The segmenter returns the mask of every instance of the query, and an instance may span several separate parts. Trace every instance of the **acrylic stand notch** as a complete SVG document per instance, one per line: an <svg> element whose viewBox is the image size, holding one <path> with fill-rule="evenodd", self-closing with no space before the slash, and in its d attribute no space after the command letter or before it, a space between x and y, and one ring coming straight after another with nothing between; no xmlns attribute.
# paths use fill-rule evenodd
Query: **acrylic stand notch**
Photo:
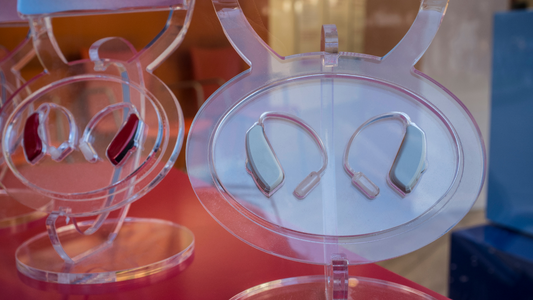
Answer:
<svg viewBox="0 0 533 300"><path fill-rule="evenodd" d="M339 53L339 47L338 34L336 25L332 24L322 25L321 38L321 51L328 53L324 55L324 61L323 63L325 67L334 67L338 65Z"/></svg>
<svg viewBox="0 0 533 300"><path fill-rule="evenodd" d="M327 280L326 291L326 300L348 300L348 286L349 280L348 267L349 263L344 254L338 254L333 256L331 263L332 264L325 267L327 272L326 276Z"/></svg>

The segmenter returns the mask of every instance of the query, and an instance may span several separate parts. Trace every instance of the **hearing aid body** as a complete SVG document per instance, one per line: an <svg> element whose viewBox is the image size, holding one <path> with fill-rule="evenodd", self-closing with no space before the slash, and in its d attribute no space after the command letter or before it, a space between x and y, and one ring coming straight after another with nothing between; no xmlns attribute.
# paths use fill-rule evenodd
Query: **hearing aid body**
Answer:
<svg viewBox="0 0 533 300"><path fill-rule="evenodd" d="M142 131L143 123L136 114L131 114L128 118L125 123L113 139L106 150L106 155L111 162L115 165L119 165L127 159L139 146L139 142Z"/></svg>
<svg viewBox="0 0 533 300"><path fill-rule="evenodd" d="M40 105L36 112L32 113L26 120L23 132L23 141L22 139L23 150L26 160L33 165L40 161L48 153L54 161L61 161L75 149L78 133L74 118L70 112L65 108L59 105L51 103L45 103ZM50 109L55 109L61 111L67 118L70 130L68 140L63 142L58 148L51 145L49 141L48 125L47 125Z"/></svg>
<svg viewBox="0 0 533 300"><path fill-rule="evenodd" d="M409 116L404 113L398 112L390 112L372 118L364 123L354 132L347 145L344 155L344 166L345 170L352 178L352 184L357 188L369 199L375 199L380 193L379 187L361 172L356 172L349 166L348 157L351 145L356 136L365 128L372 123L386 119L394 118L402 121L405 125L405 131L403 139L390 170L387 177L388 184L399 194L403 197L412 192L419 180L421 175L427 169L426 152L426 140L425 133L415 123L411 122Z"/></svg>
<svg viewBox="0 0 533 300"><path fill-rule="evenodd" d="M94 163L99 160L99 156L92 146L91 139L91 134L95 127L105 116L114 111L124 109L129 109L129 115L109 145L106 150L106 156L113 165L118 167L122 165L130 156L134 152L140 147L142 136L146 126L139 116L134 106L130 103L123 102L108 106L96 114L87 125L79 142L79 147L87 161Z"/></svg>
<svg viewBox="0 0 533 300"><path fill-rule="evenodd" d="M264 129L262 126L256 123L246 132L246 153L247 157L246 164L246 168L248 172L252 177L259 188L268 198L281 187L284 181L284 172L265 134Z"/></svg>
<svg viewBox="0 0 533 300"><path fill-rule="evenodd" d="M270 197L282 186L285 178L283 169L269 142L264 130L264 121L268 118L276 118L291 121L306 130L313 138L319 147L321 151L323 159L323 167L317 172L311 172L295 189L293 193L298 199L304 199L319 183L322 174L328 165L327 156L325 148L318 134L308 125L302 120L292 115L278 112L264 112L261 116L258 122L253 125L246 133L245 148L246 146L246 170L252 177L257 186L265 196Z"/></svg>
<svg viewBox="0 0 533 300"><path fill-rule="evenodd" d="M390 185L400 190L398 192L404 196L412 191L422 174L426 169L426 142L425 133L417 126L413 123L411 123L406 127L406 131L400 147L389 173L388 180Z"/></svg>
<svg viewBox="0 0 533 300"><path fill-rule="evenodd" d="M24 127L23 148L27 161L33 164L37 163L45 154L46 150L46 147L41 138L41 134L39 132L41 128L40 119L40 115L36 112L29 116Z"/></svg>

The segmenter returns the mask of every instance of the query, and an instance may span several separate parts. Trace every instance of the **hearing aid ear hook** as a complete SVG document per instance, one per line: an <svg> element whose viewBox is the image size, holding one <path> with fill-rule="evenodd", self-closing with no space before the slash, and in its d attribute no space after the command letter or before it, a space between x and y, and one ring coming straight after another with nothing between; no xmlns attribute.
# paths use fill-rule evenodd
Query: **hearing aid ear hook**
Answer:
<svg viewBox="0 0 533 300"><path fill-rule="evenodd" d="M106 156L113 165L118 166L123 165L130 155L137 150L140 146L142 135L146 126L139 116L135 107L130 103L123 102L111 105L103 109L94 116L87 125L79 142L79 147L83 154L86 160L92 163L96 163L100 159L97 153L92 146L91 134L97 124L107 115L117 110L128 109L128 117L106 149Z"/></svg>
<svg viewBox="0 0 533 300"><path fill-rule="evenodd" d="M73 115L67 109L59 105L51 103L45 103L40 105L36 112L32 113L26 120L23 133L23 148L26 160L31 164L35 164L43 158L48 153L54 161L61 161L74 150L78 135L77 127ZM68 140L63 142L57 148L51 145L49 140L48 119L50 109L56 109L60 111L66 116L70 129Z"/></svg>
<svg viewBox="0 0 533 300"><path fill-rule="evenodd" d="M319 182L321 174L325 171L328 161L326 150L324 145L318 134L308 125L304 121L297 117L292 115L278 112L265 112L260 117L259 121L256 123L247 131L245 144L246 148L246 168L248 172L252 177L257 186L265 196L270 197L281 187L284 181L284 175L283 170L270 144L264 131L264 121L269 118L285 119L294 123L306 130L313 138L319 147L323 158L323 166L319 171L310 173L296 188L293 193L297 198L302 199L306 197Z"/></svg>
<svg viewBox="0 0 533 300"><path fill-rule="evenodd" d="M352 184L362 192L367 198L372 199L378 196L380 191L378 186L376 185L361 172L356 172L349 166L348 157L351 145L356 136L365 128L372 123L382 120L392 118L400 119L405 124L405 133L403 139L392 166L387 177L387 181L390 186L403 197L404 197L413 190L423 172L427 169L426 154L426 140L425 133L416 124L412 122L407 114L399 112L392 112L376 116L368 120L359 127L351 137L347 145L344 155L343 163L345 170L352 179Z"/></svg>

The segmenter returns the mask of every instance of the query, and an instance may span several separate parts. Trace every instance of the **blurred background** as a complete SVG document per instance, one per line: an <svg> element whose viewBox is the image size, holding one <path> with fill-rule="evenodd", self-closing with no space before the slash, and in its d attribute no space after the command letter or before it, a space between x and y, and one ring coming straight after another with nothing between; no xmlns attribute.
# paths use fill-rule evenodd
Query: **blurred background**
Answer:
<svg viewBox="0 0 533 300"><path fill-rule="evenodd" d="M420 0L245 0L241 5L251 24L265 42L282 56L320 51L320 34L322 24L336 24L339 34L339 50L384 56L400 41L415 19L420 4ZM477 121L489 150L490 136L491 78L493 55L493 22L495 13L511 10L525 10L533 8L533 0L451 0L441 27L429 49L415 67L439 82L461 99ZM188 129L198 109L209 96L226 81L248 68L226 39L214 11L211 0L196 0L191 26L183 43L175 53L156 70L155 74L167 84L178 98L185 115ZM166 21L167 12L152 12L109 15L53 18L53 26L58 43L66 58L71 61L88 57L88 49L95 40L110 36L120 36L130 41L139 51L155 37ZM448 294L450 238L448 234L435 242L411 254L379 264L387 268L444 295ZM0 43L10 51L27 35L28 27L2 27L0 31ZM485 188L472 210L457 228L485 223L486 193ZM36 58L21 71L27 80L43 71ZM185 171L185 160L183 150L175 167Z"/></svg>

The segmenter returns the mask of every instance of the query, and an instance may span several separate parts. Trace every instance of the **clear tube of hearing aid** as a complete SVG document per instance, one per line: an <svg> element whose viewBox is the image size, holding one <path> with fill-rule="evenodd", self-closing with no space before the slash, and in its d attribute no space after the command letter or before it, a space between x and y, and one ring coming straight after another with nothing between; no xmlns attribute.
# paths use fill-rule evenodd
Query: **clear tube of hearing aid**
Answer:
<svg viewBox="0 0 533 300"><path fill-rule="evenodd" d="M380 191L378 186L376 185L371 181L361 172L356 172L352 178L352 184L362 192L368 199L372 199L376 198L379 194Z"/></svg>
<svg viewBox="0 0 533 300"><path fill-rule="evenodd" d="M293 193L298 199L302 199L306 197L314 188L319 183L320 179L320 175L316 172L311 172L296 188Z"/></svg>

